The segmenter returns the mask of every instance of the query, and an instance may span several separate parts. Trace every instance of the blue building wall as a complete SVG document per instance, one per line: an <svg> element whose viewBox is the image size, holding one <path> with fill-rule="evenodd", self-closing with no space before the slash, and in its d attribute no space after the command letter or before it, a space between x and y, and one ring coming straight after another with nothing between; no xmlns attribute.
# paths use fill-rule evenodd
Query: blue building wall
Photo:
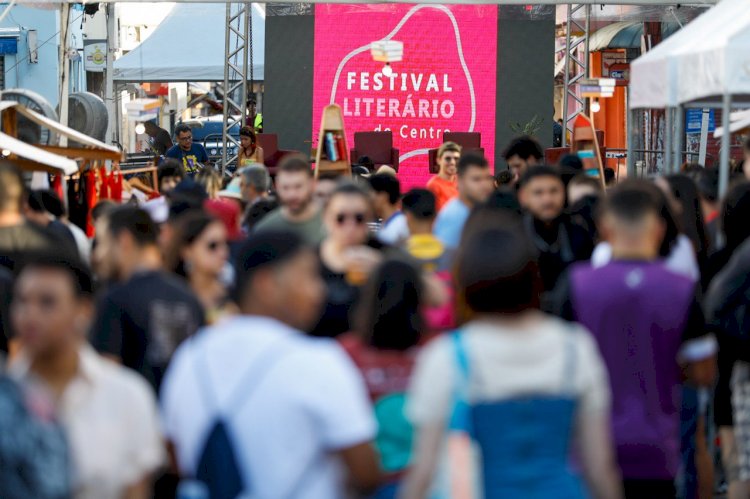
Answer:
<svg viewBox="0 0 750 499"><path fill-rule="evenodd" d="M16 28L20 30L17 54L0 55L5 58L5 88L25 88L38 93L48 100L53 107L58 107L59 86L58 82L59 64L58 60L60 20L59 9L46 10L16 5L0 24L0 28ZM70 82L69 90L73 92L86 90L86 76L81 58L83 47L83 31L82 27L83 9L79 3L71 7L69 27L69 47L78 51L80 57L71 61ZM37 42L38 62L32 64L29 60L28 30L37 30ZM0 11L7 7L8 3L0 3Z"/></svg>
<svg viewBox="0 0 750 499"><path fill-rule="evenodd" d="M39 9L16 5L0 24L0 28L20 28L17 54L5 54L5 88L25 88L40 94L48 100L53 107L58 107L58 76L59 18L59 11ZM29 49L27 41L28 30L37 30L38 63L29 63ZM0 10L4 10L8 4L0 4ZM71 28L77 24L72 22Z"/></svg>

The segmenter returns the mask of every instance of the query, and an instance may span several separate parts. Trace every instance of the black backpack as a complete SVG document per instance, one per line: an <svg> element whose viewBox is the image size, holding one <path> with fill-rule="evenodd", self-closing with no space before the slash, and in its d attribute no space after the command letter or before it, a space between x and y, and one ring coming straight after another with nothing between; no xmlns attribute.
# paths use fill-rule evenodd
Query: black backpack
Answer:
<svg viewBox="0 0 750 499"><path fill-rule="evenodd" d="M209 499L235 499L243 493L250 490L251 484L244 482L241 468L234 446L235 441L230 420L249 399L276 362L283 357L283 349L274 346L261 356L260 361L251 366L231 393L222 410L208 378L209 372L202 356L196 350L197 363L202 366L202 373L198 377L203 400L207 408L216 408L216 413L198 459L194 479L206 486Z"/></svg>

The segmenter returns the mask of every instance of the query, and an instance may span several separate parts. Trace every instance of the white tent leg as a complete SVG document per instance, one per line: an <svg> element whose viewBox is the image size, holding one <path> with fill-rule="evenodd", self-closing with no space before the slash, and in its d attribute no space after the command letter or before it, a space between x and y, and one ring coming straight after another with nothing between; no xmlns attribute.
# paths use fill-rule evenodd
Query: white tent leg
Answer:
<svg viewBox="0 0 750 499"><path fill-rule="evenodd" d="M664 110L664 155L662 163L661 174L664 175L668 175L672 170L672 116L672 108L669 107Z"/></svg>
<svg viewBox="0 0 750 499"><path fill-rule="evenodd" d="M707 143L708 137L709 119L711 110L707 108L703 108L702 111L701 130L700 135L699 150L698 163L705 167L706 163Z"/></svg>
<svg viewBox="0 0 750 499"><path fill-rule="evenodd" d="M637 177L636 166L635 168L634 146L634 126L635 118L637 114L637 110L633 109L629 109L626 119L626 136L627 158L626 157L627 165L627 176L632 179Z"/></svg>
<svg viewBox="0 0 750 499"><path fill-rule="evenodd" d="M675 114L675 127L674 150L675 152L673 172L679 174L682 163L682 154L684 138L684 118L685 114L683 106L677 106L674 112Z"/></svg>
<svg viewBox="0 0 750 499"><path fill-rule="evenodd" d="M115 109L116 104L114 95L113 68L115 48L116 31L115 6L112 2L106 4L107 41L106 46L107 50L106 57L105 80L105 97L104 99L107 110L108 118L108 123L105 142L108 144L113 144L115 140L115 130L119 126Z"/></svg>
<svg viewBox="0 0 750 499"><path fill-rule="evenodd" d="M731 135L729 132L730 121L731 95L725 93L723 97L722 118L722 125L725 131L721 138L720 166L719 179L719 194L720 198L724 197L728 189L729 173L730 166L729 165L730 141Z"/></svg>

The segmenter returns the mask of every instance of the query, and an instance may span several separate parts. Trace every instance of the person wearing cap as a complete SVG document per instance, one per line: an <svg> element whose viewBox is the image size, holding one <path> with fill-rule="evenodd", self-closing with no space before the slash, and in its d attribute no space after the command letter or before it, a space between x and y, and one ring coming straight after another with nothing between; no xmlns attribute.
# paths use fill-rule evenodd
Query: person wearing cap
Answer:
<svg viewBox="0 0 750 499"><path fill-rule="evenodd" d="M218 219L224 226L226 233L226 237L230 253L230 261L235 262L238 255L239 248L246 236L242 229L241 224L242 219L240 205L234 201L227 199L218 199L216 200L209 200L204 203L204 209L210 214Z"/></svg>
<svg viewBox="0 0 750 499"><path fill-rule="evenodd" d="M247 109L246 126L250 127L257 133L263 133L263 115L257 112L257 101L255 97L250 97L247 101Z"/></svg>
<svg viewBox="0 0 750 499"><path fill-rule="evenodd" d="M173 448L176 467L183 477L203 477L203 484L230 474L238 486L237 497L252 495L256 497L302 499L343 499L356 489L365 496L379 485L381 475L377 456L372 444L377 428L364 383L355 366L338 344L309 337L303 333L316 321L325 294L316 255L300 236L290 232L267 231L255 235L241 248L235 296L241 314L202 331L179 347L167 371L161 394L162 419L165 436ZM236 468L221 470L221 477L213 477L198 465L207 456L216 420L223 420L229 440L224 446L234 448Z"/></svg>

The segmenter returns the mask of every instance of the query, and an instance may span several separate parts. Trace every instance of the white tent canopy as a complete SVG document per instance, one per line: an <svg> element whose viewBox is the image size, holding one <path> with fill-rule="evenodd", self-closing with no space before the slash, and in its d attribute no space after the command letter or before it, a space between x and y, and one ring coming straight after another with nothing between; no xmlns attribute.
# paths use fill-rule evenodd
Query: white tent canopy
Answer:
<svg viewBox="0 0 750 499"><path fill-rule="evenodd" d="M225 53L226 5L222 3L178 3L151 36L127 54L114 62L113 81L126 82L192 82L224 81ZM262 81L264 77L265 33L265 9L253 3L252 20L253 77L257 81Z"/></svg>
<svg viewBox="0 0 750 499"><path fill-rule="evenodd" d="M630 108L662 108L671 107L699 100L718 100L724 95L750 94L750 10L747 0L724 0L649 52L635 60L631 66Z"/></svg>

